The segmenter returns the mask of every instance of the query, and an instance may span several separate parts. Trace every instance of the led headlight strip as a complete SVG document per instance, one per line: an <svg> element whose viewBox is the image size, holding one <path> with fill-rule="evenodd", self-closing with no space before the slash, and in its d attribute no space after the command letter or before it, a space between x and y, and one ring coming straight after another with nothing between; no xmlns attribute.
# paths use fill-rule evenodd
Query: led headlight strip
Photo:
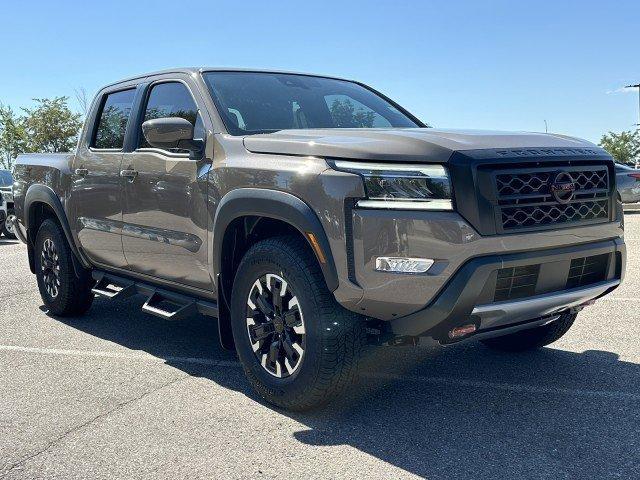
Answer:
<svg viewBox="0 0 640 480"><path fill-rule="evenodd" d="M363 208L403 209L416 210L452 210L451 185L448 173L444 166L435 164L400 164L345 161L335 161L333 164L336 169L358 174L363 178L367 198L358 201L357 206Z"/></svg>

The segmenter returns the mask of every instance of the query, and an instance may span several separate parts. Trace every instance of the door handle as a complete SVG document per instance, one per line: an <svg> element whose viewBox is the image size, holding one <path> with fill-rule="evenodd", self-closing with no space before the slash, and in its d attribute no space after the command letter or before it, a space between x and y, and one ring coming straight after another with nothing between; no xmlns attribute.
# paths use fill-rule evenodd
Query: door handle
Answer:
<svg viewBox="0 0 640 480"><path fill-rule="evenodd" d="M138 174L138 172L134 170L130 169L125 169L120 171L120 176L127 178L130 182L133 182Z"/></svg>
<svg viewBox="0 0 640 480"><path fill-rule="evenodd" d="M79 168L75 169L75 174L79 176L84 176L88 175L88 169L84 168Z"/></svg>

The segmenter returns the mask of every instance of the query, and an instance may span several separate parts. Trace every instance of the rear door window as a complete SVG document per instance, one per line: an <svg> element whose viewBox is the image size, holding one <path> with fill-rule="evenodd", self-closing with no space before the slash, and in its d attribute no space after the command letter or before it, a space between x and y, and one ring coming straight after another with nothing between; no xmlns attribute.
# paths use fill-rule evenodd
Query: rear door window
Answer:
<svg viewBox="0 0 640 480"><path fill-rule="evenodd" d="M179 117L188 120L194 127L194 138L199 139L204 138L204 126L196 104L188 88L183 84L179 82L169 82L157 84L153 86L150 92L147 103L143 122L152 119L171 117ZM140 131L140 148L150 148L150 146ZM178 149L171 149L172 152L182 152Z"/></svg>
<svg viewBox="0 0 640 480"><path fill-rule="evenodd" d="M99 149L122 149L124 142L125 133L132 107L135 94L135 88L108 94L104 100L98 120L98 123L92 146Z"/></svg>

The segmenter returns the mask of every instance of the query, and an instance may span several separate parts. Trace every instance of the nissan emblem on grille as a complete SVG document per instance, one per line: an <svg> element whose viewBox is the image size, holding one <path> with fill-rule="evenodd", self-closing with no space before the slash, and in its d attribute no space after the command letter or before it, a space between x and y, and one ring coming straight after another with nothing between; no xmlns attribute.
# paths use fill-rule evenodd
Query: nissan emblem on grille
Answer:
<svg viewBox="0 0 640 480"><path fill-rule="evenodd" d="M562 204L567 204L572 200L576 189L572 176L566 172L562 171L557 173L553 181L550 186L551 191L556 201Z"/></svg>
<svg viewBox="0 0 640 480"><path fill-rule="evenodd" d="M515 169L498 168L495 175L496 196L495 203L498 215L497 224L499 231L513 231L517 229L532 229L557 227L561 224L568 225L572 224L606 222L609 217L609 178L607 165L586 165L582 166L558 165L554 168L521 165Z"/></svg>

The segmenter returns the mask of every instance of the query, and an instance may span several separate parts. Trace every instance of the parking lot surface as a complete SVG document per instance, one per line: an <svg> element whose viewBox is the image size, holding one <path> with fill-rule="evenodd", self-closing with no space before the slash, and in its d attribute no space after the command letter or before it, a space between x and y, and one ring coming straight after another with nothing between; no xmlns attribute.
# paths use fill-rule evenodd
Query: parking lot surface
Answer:
<svg viewBox="0 0 640 480"><path fill-rule="evenodd" d="M80 318L52 318L43 310L35 280L28 270L25 246L0 238L0 478L190 478L578 478L639 478L640 463L640 213L626 215L628 266L625 282L615 293L584 310L568 334L550 347L527 354L499 354L474 343L450 347L377 349L367 360L363 378L344 399L312 413L292 414L267 406L251 392L233 353L220 350L214 320L199 316L174 324L141 313L142 298L120 302L97 298L89 314Z"/></svg>

